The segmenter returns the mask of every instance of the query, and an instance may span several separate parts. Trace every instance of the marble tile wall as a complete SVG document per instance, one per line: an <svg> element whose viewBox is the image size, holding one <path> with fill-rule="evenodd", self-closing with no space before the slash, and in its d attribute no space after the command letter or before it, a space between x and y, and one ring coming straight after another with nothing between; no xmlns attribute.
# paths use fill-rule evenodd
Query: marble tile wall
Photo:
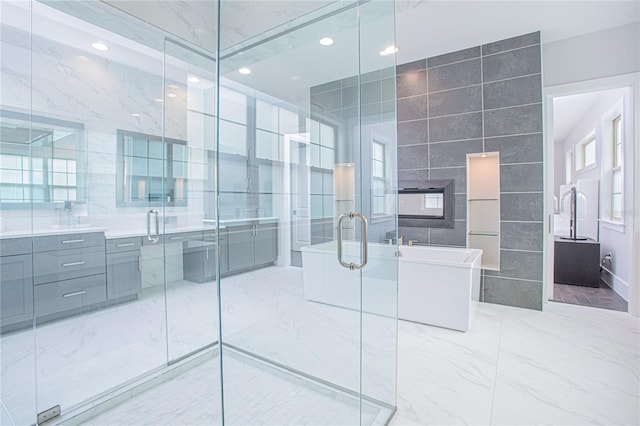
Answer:
<svg viewBox="0 0 640 426"><path fill-rule="evenodd" d="M466 247L466 155L470 153L499 151L501 167L501 271L484 271L484 301L541 310L542 304L542 285L543 185L541 58L540 36L537 32L397 66L398 152L398 188L430 179L453 179L455 186L455 224L454 229L401 227L398 232L406 238L430 245Z"/></svg>
<svg viewBox="0 0 640 426"><path fill-rule="evenodd" d="M117 129L159 136L164 132L167 137L188 141L190 166L188 191L189 205L185 207L167 207L163 214L178 217L177 227L199 226L205 213L205 204L214 196L207 192L205 170L207 166L206 150L214 145L207 119L202 112L213 114L213 89L203 83L199 87L187 82L188 73L185 64L170 59L184 56L179 47L167 45L168 64L166 68L168 90L163 89L163 52L133 43L128 47L113 44L107 53L98 53L24 31L4 24L1 44L3 61L0 65L0 78L4 89L0 109L79 123L83 126L82 145L79 155L83 160L80 171L84 176L88 216L78 219L82 224L106 228L114 232L146 231L146 207L116 207ZM3 231L25 231L45 229L58 225L61 207L31 211L4 209L0 212ZM34 14L34 26L46 24L44 15ZM192 67L188 72L198 72L203 80L208 76L205 70ZM177 96L162 99L171 89Z"/></svg>

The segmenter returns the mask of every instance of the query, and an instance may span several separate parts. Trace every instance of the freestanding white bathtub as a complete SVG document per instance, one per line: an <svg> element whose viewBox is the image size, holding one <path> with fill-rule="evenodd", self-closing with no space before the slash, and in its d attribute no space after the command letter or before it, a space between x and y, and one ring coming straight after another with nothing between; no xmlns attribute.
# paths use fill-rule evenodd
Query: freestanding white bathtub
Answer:
<svg viewBox="0 0 640 426"><path fill-rule="evenodd" d="M398 318L463 331L468 331L479 300L480 288L480 268L482 251L477 249L449 248L426 246L400 246L398 296Z"/></svg>
<svg viewBox="0 0 640 426"><path fill-rule="evenodd" d="M397 318L464 331L468 330L479 297L481 249L445 248L426 246L397 246L369 243L369 263L362 273L362 309L367 312L390 316L396 316L396 301L397 299ZM361 288L358 274L343 267L338 263L336 241L302 247L304 291L304 299L352 309L359 309ZM344 257L347 262L360 262L359 244L355 242L343 242ZM395 260L399 248L399 263ZM396 292L396 276L399 284Z"/></svg>

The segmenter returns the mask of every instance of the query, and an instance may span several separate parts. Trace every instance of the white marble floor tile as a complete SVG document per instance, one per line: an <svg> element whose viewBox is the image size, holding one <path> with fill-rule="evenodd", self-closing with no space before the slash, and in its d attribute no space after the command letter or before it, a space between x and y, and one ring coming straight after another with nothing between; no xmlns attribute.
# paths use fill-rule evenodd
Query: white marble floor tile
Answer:
<svg viewBox="0 0 640 426"><path fill-rule="evenodd" d="M402 321L398 322L398 361L396 425L453 424L640 424L640 319L624 313L549 302L543 312L480 303L470 330L466 333ZM216 283L175 282L167 287L167 314L165 310L164 288L146 289L138 301L42 325L34 332L29 330L0 336L2 423L24 424L32 420L35 395L34 358L38 356L39 408L61 401L64 410L116 385L167 363L168 358L174 358L217 340L218 301ZM395 320L367 314L360 315L348 310L303 300L301 269L272 267L222 279L223 339L232 345L354 390L358 385L360 355L363 361L363 390L383 400L393 400L396 383L393 367L395 352ZM155 409L164 408L163 420L180 418L193 424L210 424L215 421L215 389L203 390L202 400L172 384L158 398L166 404L137 405L139 413L100 418L108 424L140 424L157 419ZM238 373L233 401L237 422L252 423L241 411L259 413L268 408L273 416L268 422L313 422L313 416L327 414L339 416L337 410L298 406L299 410L285 413L280 402L266 398L264 388L253 387L251 399L241 397L255 376L240 374L229 365L231 380ZM362 354L359 346L360 332L363 339Z"/></svg>

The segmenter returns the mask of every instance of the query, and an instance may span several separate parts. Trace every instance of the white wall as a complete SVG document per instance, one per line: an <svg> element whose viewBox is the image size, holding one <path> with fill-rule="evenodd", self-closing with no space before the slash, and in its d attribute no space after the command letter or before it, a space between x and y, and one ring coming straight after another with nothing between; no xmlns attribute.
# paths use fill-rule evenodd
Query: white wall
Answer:
<svg viewBox="0 0 640 426"><path fill-rule="evenodd" d="M543 61L543 85L547 87L631 73L640 71L640 50L638 46L640 38L640 23L636 23L544 44L542 45Z"/></svg>
<svg viewBox="0 0 640 426"><path fill-rule="evenodd" d="M189 207L169 207L163 212L167 216L178 216L176 227L201 226L204 213L204 190L206 161L202 117L198 117L191 111L212 111L213 88L197 89L187 82L186 65L170 57L164 70L162 61L157 59L158 53L142 46L136 46L148 53L147 55L114 43L106 53L92 53L61 43L16 29L3 26L3 36L1 41L2 59L0 70L2 93L0 108L84 124L82 155L86 161L85 179L87 190L86 198L88 217L81 219L89 225L106 228L114 233L146 230L146 208L136 207L116 208L117 129L160 136L164 134L169 137L188 141L190 166L189 173ZM49 229L58 224L60 208L34 210L2 209L0 215L4 232L24 232ZM175 86L176 98L166 98L164 103L154 100L163 97L163 70ZM129 66L127 61L113 59L114 55L128 55L131 61L145 66ZM7 8L2 12L19 14L21 10ZM34 16L34 26L42 19L38 16ZM79 37L83 34L79 29L73 36ZM200 76L206 76L203 70L198 70ZM3 16L10 23L12 18Z"/></svg>

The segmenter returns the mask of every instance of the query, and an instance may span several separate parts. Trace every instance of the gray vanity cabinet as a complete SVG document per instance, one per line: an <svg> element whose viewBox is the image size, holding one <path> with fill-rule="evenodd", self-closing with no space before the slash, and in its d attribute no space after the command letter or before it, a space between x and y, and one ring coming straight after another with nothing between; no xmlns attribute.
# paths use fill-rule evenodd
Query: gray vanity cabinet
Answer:
<svg viewBox="0 0 640 426"><path fill-rule="evenodd" d="M229 261L227 241L227 230L224 228L220 228L218 237L216 237L216 230L208 230L204 231L203 236L203 241L207 242L211 242L215 244L217 241L220 252L219 266L221 275L228 273L229 269Z"/></svg>
<svg viewBox="0 0 640 426"><path fill-rule="evenodd" d="M277 223L270 223L268 224L257 224L254 229L254 250L255 256L254 263L256 266L270 264L276 261L277 255Z"/></svg>
<svg viewBox="0 0 640 426"><path fill-rule="evenodd" d="M229 271L230 273L237 272L271 264L275 262L277 257L277 223L262 224L254 223L249 225L235 226L227 227L227 240Z"/></svg>
<svg viewBox="0 0 640 426"><path fill-rule="evenodd" d="M107 298L111 300L123 298L128 298L133 299L137 298L141 290L142 286L140 258L140 249L142 241L141 237L133 237L131 238L120 238L107 240L106 248L107 248L106 260L107 268Z"/></svg>
<svg viewBox="0 0 640 426"><path fill-rule="evenodd" d="M20 239L2 240L0 251L0 288L0 325L3 330L7 330L13 325L33 320L33 295L31 241L30 237Z"/></svg>
<svg viewBox="0 0 640 426"><path fill-rule="evenodd" d="M228 254L229 272L234 272L252 268L254 264L253 235L253 225L244 225L240 226L227 227L227 240Z"/></svg>
<svg viewBox="0 0 640 426"><path fill-rule="evenodd" d="M33 242L34 309L36 318L46 320L53 319L79 312L93 309L106 300L105 238L102 232L58 235L36 237Z"/></svg>
<svg viewBox="0 0 640 426"><path fill-rule="evenodd" d="M183 243L183 271L184 279L188 281L200 283L211 281L216 278L216 257L215 242L199 240L190 240Z"/></svg>

